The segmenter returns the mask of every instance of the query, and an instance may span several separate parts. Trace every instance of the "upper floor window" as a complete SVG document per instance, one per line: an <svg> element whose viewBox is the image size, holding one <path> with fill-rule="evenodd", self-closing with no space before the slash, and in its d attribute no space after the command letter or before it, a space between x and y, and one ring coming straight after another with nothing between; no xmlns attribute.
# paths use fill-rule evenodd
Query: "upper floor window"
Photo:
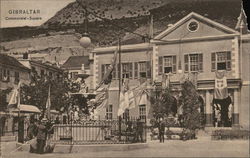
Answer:
<svg viewBox="0 0 250 158"><path fill-rule="evenodd" d="M16 84L19 83L20 79L19 72L15 72L15 80L14 81Z"/></svg>
<svg viewBox="0 0 250 158"><path fill-rule="evenodd" d="M122 118L125 119L129 119L129 109L125 109L125 113L124 111Z"/></svg>
<svg viewBox="0 0 250 158"><path fill-rule="evenodd" d="M10 80L10 70L6 69L1 70L3 71L2 74L2 81L9 82Z"/></svg>
<svg viewBox="0 0 250 158"><path fill-rule="evenodd" d="M51 72L49 72L49 77L52 78L53 77L53 73Z"/></svg>
<svg viewBox="0 0 250 158"><path fill-rule="evenodd" d="M163 73L176 73L176 56L160 56L159 59L159 75L161 75Z"/></svg>
<svg viewBox="0 0 250 158"><path fill-rule="evenodd" d="M135 79L140 78L150 78L151 76L151 66L150 61L145 61L141 62L138 62L134 63L134 77Z"/></svg>
<svg viewBox="0 0 250 158"><path fill-rule="evenodd" d="M106 119L111 120L112 120L113 106L111 104L107 106L106 109Z"/></svg>
<svg viewBox="0 0 250 158"><path fill-rule="evenodd" d="M231 53L230 51L226 51L224 52L220 52L212 53L211 56L211 69L212 71L219 70L226 70L230 71L231 69Z"/></svg>
<svg viewBox="0 0 250 158"><path fill-rule="evenodd" d="M104 76L108 69L110 65L111 64L102 64L101 67L101 74L102 80Z"/></svg>
<svg viewBox="0 0 250 158"><path fill-rule="evenodd" d="M77 79L78 72L70 72L70 78L73 79Z"/></svg>
<svg viewBox="0 0 250 158"><path fill-rule="evenodd" d="M132 78L132 63L122 63L122 78Z"/></svg>
<svg viewBox="0 0 250 158"><path fill-rule="evenodd" d="M203 71L203 54L186 54L188 55L184 55L184 62L185 68L185 72L196 72L201 71L199 72Z"/></svg>

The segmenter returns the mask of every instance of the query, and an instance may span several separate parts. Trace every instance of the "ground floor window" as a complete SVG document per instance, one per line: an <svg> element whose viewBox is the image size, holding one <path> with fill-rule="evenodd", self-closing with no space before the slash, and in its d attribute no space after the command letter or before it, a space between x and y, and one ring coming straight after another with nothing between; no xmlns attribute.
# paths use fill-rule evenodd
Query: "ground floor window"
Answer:
<svg viewBox="0 0 250 158"><path fill-rule="evenodd" d="M139 105L139 118L142 119L146 119L146 105L145 104L143 105Z"/></svg>
<svg viewBox="0 0 250 158"><path fill-rule="evenodd" d="M113 107L114 106L110 104L110 105L107 106L106 111L106 119L108 120L112 120Z"/></svg>

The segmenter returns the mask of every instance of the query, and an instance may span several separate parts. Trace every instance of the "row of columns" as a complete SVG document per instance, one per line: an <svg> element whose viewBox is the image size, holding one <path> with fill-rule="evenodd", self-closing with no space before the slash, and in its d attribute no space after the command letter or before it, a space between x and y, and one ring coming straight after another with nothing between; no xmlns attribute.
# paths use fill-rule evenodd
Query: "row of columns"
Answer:
<svg viewBox="0 0 250 158"><path fill-rule="evenodd" d="M206 123L206 127L212 127L213 125L213 113L212 102L211 95L212 95L209 90L206 90L205 95L205 115ZM233 126L239 126L239 91L236 89L234 89L233 94L234 99L232 100L234 100L232 104L233 104L233 108L232 123Z"/></svg>

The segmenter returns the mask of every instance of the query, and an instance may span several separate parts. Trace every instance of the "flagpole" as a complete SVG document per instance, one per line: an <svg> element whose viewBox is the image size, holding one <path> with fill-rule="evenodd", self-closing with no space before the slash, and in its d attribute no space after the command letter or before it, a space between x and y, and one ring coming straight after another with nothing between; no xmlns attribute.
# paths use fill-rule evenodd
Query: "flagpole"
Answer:
<svg viewBox="0 0 250 158"><path fill-rule="evenodd" d="M119 72L118 70L119 73L118 72L119 77L119 94L117 95L119 95L118 99L119 97L118 104L119 106L117 107L120 107L120 100L121 86L121 49L120 36L118 39L118 46L119 60L119 67L118 65L119 69ZM121 116L119 116L119 142L121 139Z"/></svg>

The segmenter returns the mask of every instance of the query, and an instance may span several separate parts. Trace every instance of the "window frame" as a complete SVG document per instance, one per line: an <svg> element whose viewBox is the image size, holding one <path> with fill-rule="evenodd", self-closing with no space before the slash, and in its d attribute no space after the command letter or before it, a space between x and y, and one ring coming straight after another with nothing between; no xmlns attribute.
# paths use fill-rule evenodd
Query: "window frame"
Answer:
<svg viewBox="0 0 250 158"><path fill-rule="evenodd" d="M211 69L212 73L214 71L218 71L218 64L223 63L225 63L226 68L224 69L219 69L222 70L231 71L232 69L232 52L230 51L220 51L216 52L212 52L211 55ZM223 61L217 59L219 59L219 56L218 55L223 53L225 55Z"/></svg>
<svg viewBox="0 0 250 158"><path fill-rule="evenodd" d="M114 105L110 104L106 107L106 112L105 116L106 120L112 120L113 118L113 106Z"/></svg>
<svg viewBox="0 0 250 158"><path fill-rule="evenodd" d="M195 53L192 53L184 54L184 72L188 73L199 72L203 72L203 53L199 52ZM196 60L198 61L191 61L191 57L196 57ZM191 66L195 66L197 69L198 70L193 70Z"/></svg>
<svg viewBox="0 0 250 158"><path fill-rule="evenodd" d="M2 81L5 82L9 82L10 80L10 70L6 68L3 68L2 73L3 71L2 76Z"/></svg>
<svg viewBox="0 0 250 158"><path fill-rule="evenodd" d="M139 118L142 119L146 119L146 113L147 113L146 109L147 111L146 106L147 105L143 104L138 106L139 110L138 109L139 114Z"/></svg>

